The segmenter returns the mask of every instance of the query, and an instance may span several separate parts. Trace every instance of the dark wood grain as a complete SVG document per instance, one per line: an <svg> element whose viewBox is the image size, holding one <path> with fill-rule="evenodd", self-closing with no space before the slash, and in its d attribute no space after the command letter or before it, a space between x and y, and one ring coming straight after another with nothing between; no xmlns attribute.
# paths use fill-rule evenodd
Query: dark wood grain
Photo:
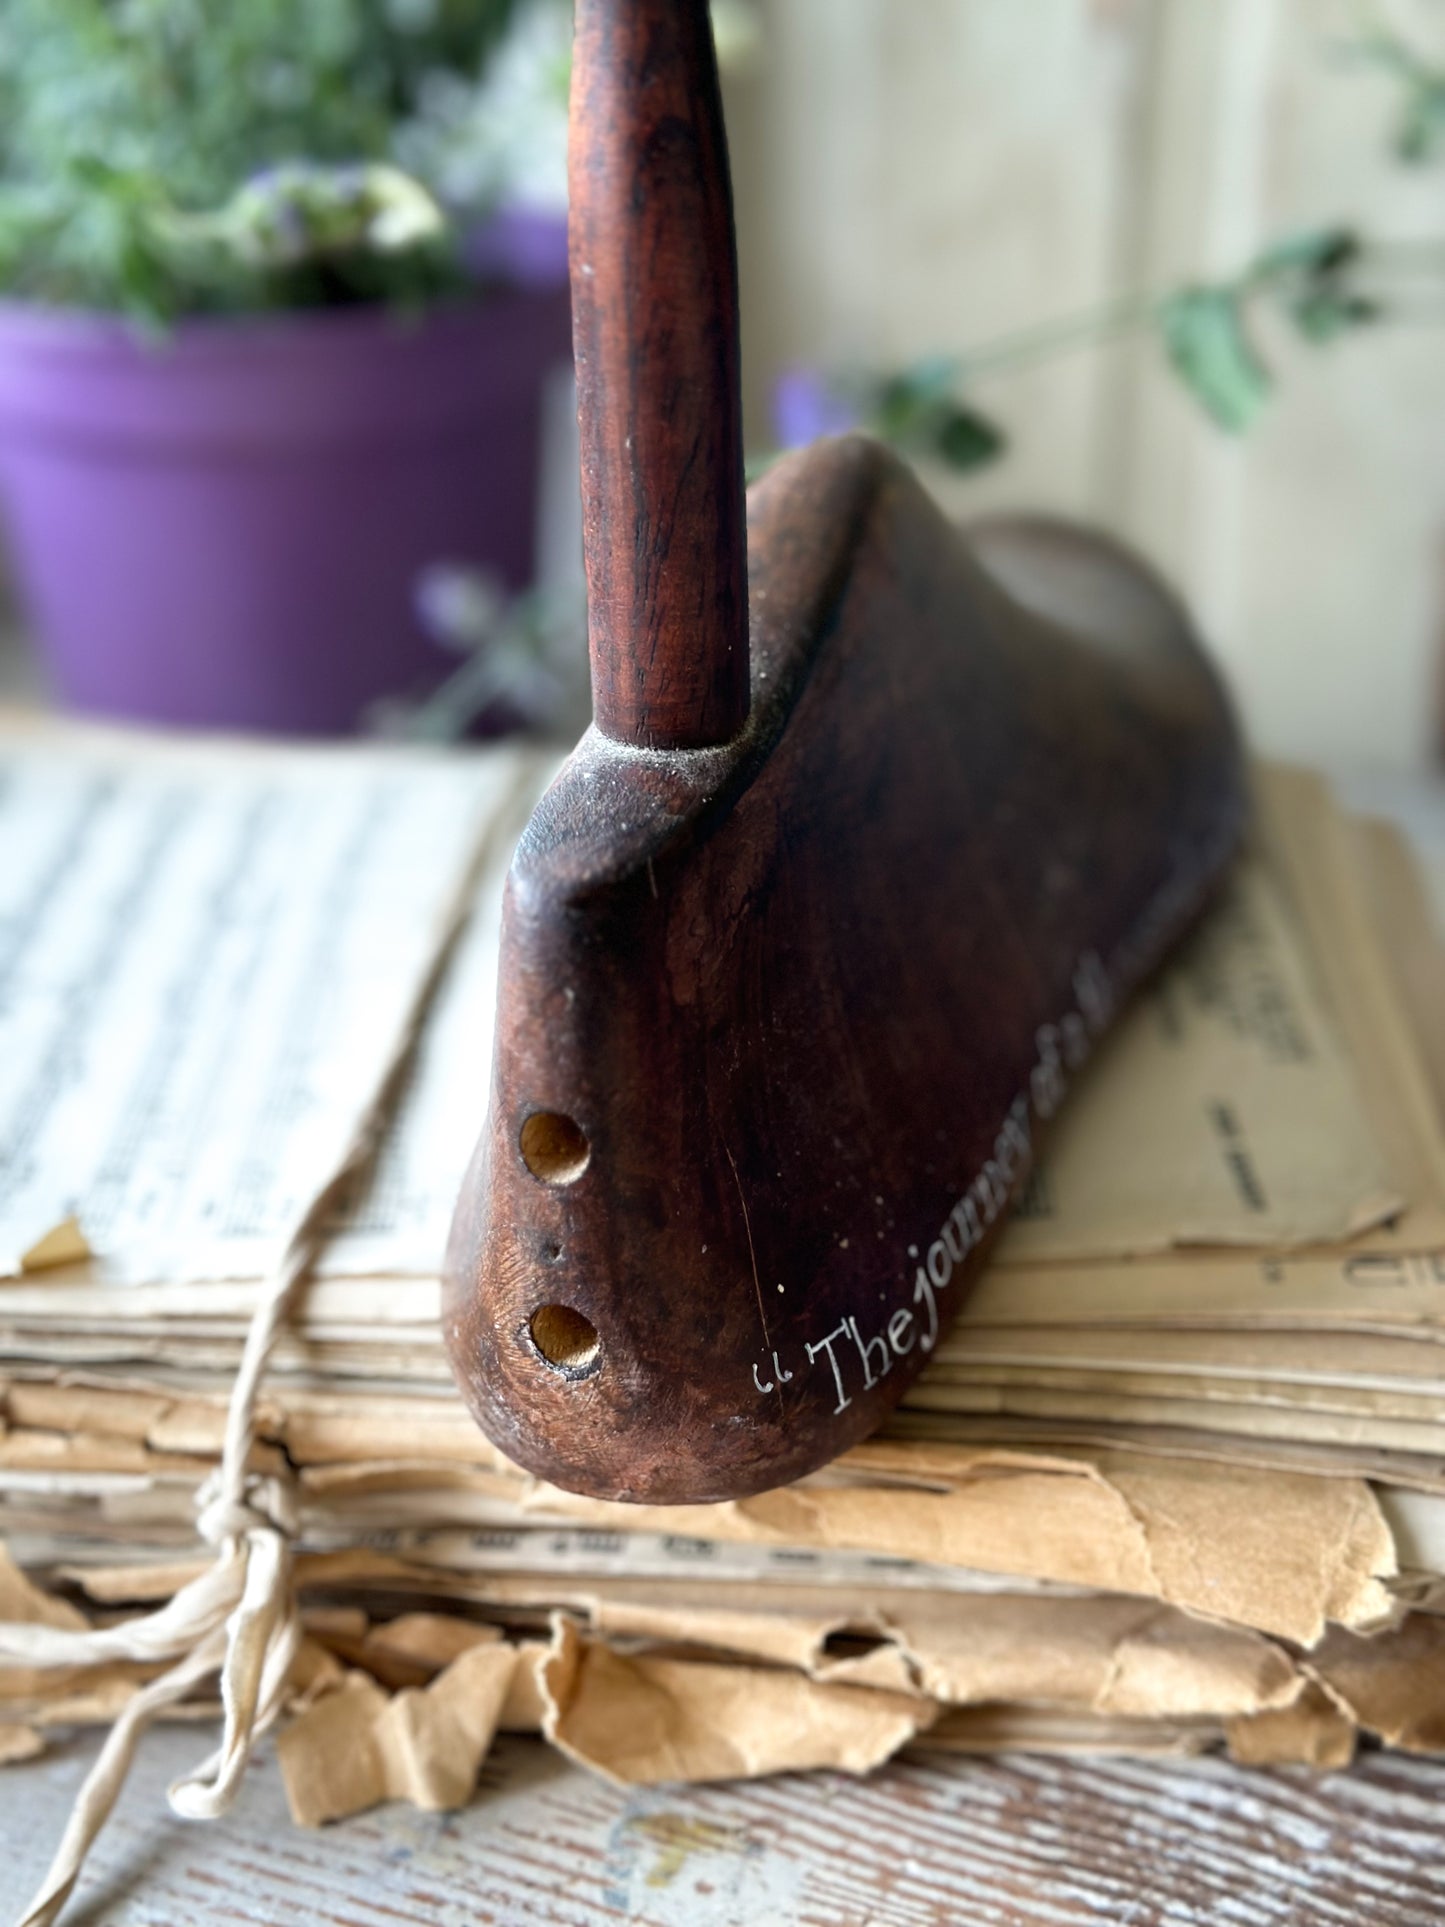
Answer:
<svg viewBox="0 0 1445 1927"><path fill-rule="evenodd" d="M1109 542L1045 523L998 524L965 541L903 466L874 444L826 444L780 465L750 496L754 695L749 727L732 746L688 754L642 754L591 731L537 811L516 854L504 908L497 1043L489 1122L463 1191L449 1257L446 1332L453 1365L474 1413L506 1454L546 1478L602 1497L678 1501L733 1497L802 1476L875 1429L917 1372L966 1291L1029 1164L1037 1131L1131 990L1196 914L1233 849L1245 814L1240 750L1226 701L1174 600ZM580 1155L551 1164L528 1151L537 1116L569 1119ZM548 1307L596 1337L559 1353ZM1077 609L1073 631L1050 612Z"/></svg>
<svg viewBox="0 0 1445 1927"><path fill-rule="evenodd" d="M712 746L734 738L746 718L749 696L737 275L722 107L706 0L577 0L573 80L569 218L594 714L598 729L619 740L658 748Z"/></svg>

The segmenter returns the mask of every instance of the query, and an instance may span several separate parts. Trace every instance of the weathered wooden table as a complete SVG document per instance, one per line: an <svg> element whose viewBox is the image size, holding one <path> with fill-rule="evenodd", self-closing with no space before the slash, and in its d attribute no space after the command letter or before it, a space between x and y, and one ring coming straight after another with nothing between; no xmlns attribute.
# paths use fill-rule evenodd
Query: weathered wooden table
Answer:
<svg viewBox="0 0 1445 1927"><path fill-rule="evenodd" d="M264 1750L231 1816L209 1826L178 1822L164 1808L164 1789L206 1749L197 1730L167 1729L148 1736L127 1790L66 1918L77 1927L290 1927L384 1927L539 1922L556 1927L950 1927L1063 1927L1095 1922L1142 1927L1430 1927L1445 1920L1445 1764L1367 1755L1350 1773L1247 1772L1220 1762L973 1760L912 1753L864 1783L831 1774L701 1789L621 1792L584 1776L533 1740L507 1740L494 1752L473 1805L460 1815L428 1816L395 1805L316 1833L292 1828L271 1751ZM0 1888L10 1920L40 1877L94 1743L86 1738L0 1777Z"/></svg>

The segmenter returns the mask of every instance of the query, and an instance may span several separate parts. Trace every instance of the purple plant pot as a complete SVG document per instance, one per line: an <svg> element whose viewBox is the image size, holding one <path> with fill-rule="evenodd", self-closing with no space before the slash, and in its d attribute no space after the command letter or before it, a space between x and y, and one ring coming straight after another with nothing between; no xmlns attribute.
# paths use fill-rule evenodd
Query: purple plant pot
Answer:
<svg viewBox="0 0 1445 1927"><path fill-rule="evenodd" d="M531 580L542 376L571 355L566 287L509 291L406 321L378 308L182 325L163 343L143 343L119 320L12 306L0 309L0 472L14 573L58 696L76 709L172 723L296 733L345 733L374 699L436 683L449 660L419 629L412 598L419 571L438 561L484 564L518 588Z"/></svg>

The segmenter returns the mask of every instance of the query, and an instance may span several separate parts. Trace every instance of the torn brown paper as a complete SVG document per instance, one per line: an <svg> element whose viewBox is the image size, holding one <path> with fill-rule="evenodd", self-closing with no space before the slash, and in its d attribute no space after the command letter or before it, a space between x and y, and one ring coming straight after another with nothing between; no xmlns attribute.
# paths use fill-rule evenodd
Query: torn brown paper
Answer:
<svg viewBox="0 0 1445 1927"><path fill-rule="evenodd" d="M412 1612L373 1626L364 1611L356 1608L321 1614L309 1609L305 1615L306 1627L337 1659L364 1671L389 1690L426 1685L457 1658L477 1645L499 1643L503 1636L500 1627L435 1612Z"/></svg>
<svg viewBox="0 0 1445 1927"><path fill-rule="evenodd" d="M1226 1739L1231 1757L1242 1765L1268 1767L1295 1764L1330 1770L1349 1766L1354 1756L1359 1731L1353 1719L1316 1683L1310 1680L1291 1704L1227 1720Z"/></svg>
<svg viewBox="0 0 1445 1927"><path fill-rule="evenodd" d="M547 1708L547 1702L542 1682L542 1671L551 1648L549 1641L522 1641L515 1649L516 1663L498 1721L498 1731L510 1733L541 1734Z"/></svg>
<svg viewBox="0 0 1445 1927"><path fill-rule="evenodd" d="M1397 1571L1391 1536L1372 1493L1363 1482L1237 1471L1122 1456L1097 1465L1063 1458L1051 1465L981 1448L943 1491L902 1491L893 1487L797 1486L718 1506L641 1507L610 1505L540 1487L535 1502L541 1509L614 1527L810 1547L856 1547L887 1555L1160 1599L1183 1608L1311 1645L1331 1619L1355 1627L1378 1624L1391 1612L1385 1582Z"/></svg>
<svg viewBox="0 0 1445 1927"><path fill-rule="evenodd" d="M592 1581L570 1589L533 1581L536 1592L585 1615L591 1627L605 1642L644 1641L657 1645L691 1647L803 1671L816 1678L824 1669L828 1641L853 1630L878 1636L881 1627L856 1600L838 1599L829 1610L827 1601L810 1594L811 1613L781 1610L787 1602L759 1598L754 1590L741 1590L735 1605L713 1587L710 1601L700 1597L706 1588L642 1587ZM882 1648L878 1676L854 1683L885 1685L905 1693L917 1687L902 1653Z"/></svg>
<svg viewBox="0 0 1445 1927"><path fill-rule="evenodd" d="M25 1276L87 1262L93 1254L78 1219L70 1214L41 1235L20 1254L19 1269Z"/></svg>
<svg viewBox="0 0 1445 1927"><path fill-rule="evenodd" d="M1100 1715L1154 1719L1236 1715L1289 1705L1302 1684L1295 1665L1284 1651L1258 1634L1210 1624L1150 1602L1117 1598L1037 1598L1004 1596L890 1601L886 1619L904 1647L916 1659L919 1685L933 1698L952 1704L1004 1701L1082 1708Z"/></svg>
<svg viewBox="0 0 1445 1927"><path fill-rule="evenodd" d="M445 1614L417 1612L407 1614L371 1627L365 1636L364 1647L370 1657L380 1656L413 1662L435 1672L443 1669L477 1645L496 1643L501 1637L500 1631L492 1625L462 1620Z"/></svg>
<svg viewBox="0 0 1445 1927"><path fill-rule="evenodd" d="M0 1434L0 1469L15 1471L47 1471L61 1473L124 1473L159 1479L165 1477L195 1483L210 1470L210 1461L158 1455L134 1441L109 1435L45 1432L13 1427Z"/></svg>
<svg viewBox="0 0 1445 1927"><path fill-rule="evenodd" d="M451 1810L467 1804L507 1700L517 1654L509 1645L486 1642L466 1649L426 1689L409 1688L390 1696L367 1674L349 1673L340 1689L323 1697L280 1733L278 1752L291 1815L301 1825L315 1826L395 1798L428 1810Z"/></svg>
<svg viewBox="0 0 1445 1927"><path fill-rule="evenodd" d="M1303 1666L1358 1725L1390 1746L1414 1753L1445 1753L1445 1621L1431 1614L1412 1614L1385 1640L1368 1640L1334 1628L1319 1648L1304 1659Z"/></svg>
<svg viewBox="0 0 1445 1927"><path fill-rule="evenodd" d="M41 1733L28 1726L0 1721L0 1766L16 1763L36 1757L44 1750L45 1740Z"/></svg>
<svg viewBox="0 0 1445 1927"><path fill-rule="evenodd" d="M794 1672L639 1655L623 1657L560 1619L555 1644L542 1668L546 1737L573 1760L623 1785L724 1780L827 1767L863 1774L882 1762L931 1723L936 1711L930 1701L858 1686L821 1684Z"/></svg>
<svg viewBox="0 0 1445 1927"><path fill-rule="evenodd" d="M1191 1758L1216 1750L1223 1740L1223 1727L1216 1721L1131 1720L1004 1704L949 1709L917 1744L946 1753L985 1755L1022 1751L1061 1755Z"/></svg>
<svg viewBox="0 0 1445 1927"><path fill-rule="evenodd" d="M675 1655L719 1655L794 1668L817 1680L918 1692L948 1704L1000 1700L1068 1707L1129 1717L1221 1717L1288 1705L1301 1689L1302 1677L1285 1649L1256 1633L1206 1622L1152 1602L1117 1596L935 1593L880 1589L849 1593L824 1585L738 1592L727 1605L701 1581L652 1585L600 1579L569 1587L541 1576L487 1582L488 1599L498 1608L508 1600L565 1606L613 1650L628 1650L641 1641Z"/></svg>

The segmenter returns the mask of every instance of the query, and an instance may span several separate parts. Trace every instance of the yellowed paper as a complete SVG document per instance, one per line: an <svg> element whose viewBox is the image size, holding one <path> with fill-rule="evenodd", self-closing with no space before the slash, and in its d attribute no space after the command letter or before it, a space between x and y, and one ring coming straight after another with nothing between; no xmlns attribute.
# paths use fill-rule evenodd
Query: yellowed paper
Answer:
<svg viewBox="0 0 1445 1927"><path fill-rule="evenodd" d="M88 1625L85 1616L67 1602L50 1596L38 1587L13 1563L4 1544L0 1542L0 1623L37 1624L69 1629L80 1629Z"/></svg>
<svg viewBox="0 0 1445 1927"><path fill-rule="evenodd" d="M1261 833L1290 881L1290 892L1308 939L1312 964L1324 984L1361 1087L1365 1106L1381 1138L1387 1163L1408 1201L1393 1231L1400 1250L1445 1250L1445 1131L1411 1020L1372 924L1371 896L1360 870L1357 845L1348 818L1331 806L1323 780L1300 772L1272 771L1269 778L1270 807L1261 818Z"/></svg>
<svg viewBox="0 0 1445 1927"><path fill-rule="evenodd" d="M1445 1397L1445 1331L1433 1328L1385 1333L1257 1329L1204 1329L1188 1327L1060 1325L1044 1327L966 1327L940 1340L930 1378L945 1377L957 1369L996 1363L1031 1370L1046 1368L1164 1372L1179 1374L1183 1394L1191 1378L1264 1379L1276 1385L1313 1384L1428 1392Z"/></svg>
<svg viewBox="0 0 1445 1927"><path fill-rule="evenodd" d="M1355 859L1353 869L1365 892L1374 926L1384 935L1383 951L1400 999L1408 1013L1422 1071L1430 1085L1438 1116L1445 1130L1445 950L1420 869L1402 833L1392 824L1366 819L1349 824Z"/></svg>
<svg viewBox="0 0 1445 1927"><path fill-rule="evenodd" d="M108 1278L136 1281L263 1276L347 1141L379 1069L376 1061L434 956L441 915L489 828L519 789L537 781L536 757L510 747L468 758L364 749L292 749L130 738L118 734L70 739L65 756L20 734L0 738L6 781L0 789L0 917L25 917L27 940L0 991L0 1133L23 1150L0 1202L0 1273L18 1274L71 1218L73 1251L100 1253ZM430 1224L414 1264L435 1264Z"/></svg>
<svg viewBox="0 0 1445 1927"><path fill-rule="evenodd" d="M1368 1444L1320 1443L1197 1430L1183 1425L1119 1425L1115 1415L1077 1420L906 1409L893 1415L879 1442L912 1449L924 1444L966 1451L988 1446L1089 1457L1108 1452L1121 1458L1184 1459L1200 1466L1374 1481L1378 1492L1404 1487L1434 1494L1445 1493L1445 1468L1437 1456L1387 1450Z"/></svg>
<svg viewBox="0 0 1445 1927"><path fill-rule="evenodd" d="M1023 1263L1041 1216L1024 1223L897 1426L942 1428L944 1439L874 1440L809 1482L729 1508L605 1508L533 1485L489 1447L454 1400L437 1336L434 1278L338 1275L317 1280L277 1360L258 1418L257 1466L294 1468L302 1532L295 1569L309 1635L294 1674L288 1788L312 1823L391 1797L444 1806L467 1798L494 1730L548 1730L571 1756L626 1782L874 1762L922 1733L934 1744L1187 1752L1228 1744L1242 1757L1334 1760L1360 1729L1427 1750L1439 1743L1435 1648L1423 1612L1366 1640L1445 1569L1435 1392L1445 1381L1445 1278L1439 1257L1415 1249L1439 1204L1435 1093L1407 1070L1409 989L1360 906L1358 841L1309 789L1283 778L1271 859L1243 876L1234 904L1169 992L1193 1003L1139 1012L1132 1120L1082 1085L1075 1113L1096 1122L1083 1164L1045 1165L1058 1227L1088 1250L1154 1250L1148 1258ZM0 1391L0 1525L110 1608L164 1599L194 1573L194 1488L214 1462L253 1285L142 1277L118 1292L92 1264L0 1286L0 1341L20 1362ZM11 1730L39 1734L56 1719L109 1718L136 1688L138 1670L98 1669L58 1682L11 1681ZM1398 1190L1404 1215L1338 1251L1165 1250L1182 1236L1232 1241L1248 1216L1260 1245L1347 1232L1388 1208ZM420 1222L354 1203L350 1253ZM1155 1237L1144 1178L1183 1171L1164 1236ZM1200 1037L1222 1028L1232 1039L1193 1083ZM1302 1023L1309 1046L1286 1076L1270 1064ZM1371 1493L1365 1473L1417 1481L1422 1496ZM1040 1408L986 1419L958 1409L969 1401ZM1043 1444L1020 1450L980 1437L986 1423ZM421 1128L386 1181L400 1192ZM535 1636L558 1608L568 1615L548 1646ZM1227 1131L1209 1104L1243 1106ZM429 1130L446 1117L438 1084Z"/></svg>
<svg viewBox="0 0 1445 1927"><path fill-rule="evenodd" d="M930 1386L937 1391L947 1388L987 1401L991 1393L1083 1393L1110 1406L1117 1401L1124 1410L1136 1398L1162 1403L1178 1397L1197 1403L1311 1415L1325 1424L1334 1416L1342 1421L1399 1420L1434 1431L1445 1409L1445 1384L1389 1385L1236 1372L1222 1377L1200 1369L1185 1375L1152 1369L1149 1365L1114 1366L1032 1362L1016 1364L980 1359L950 1364L931 1375Z"/></svg>
<svg viewBox="0 0 1445 1927"><path fill-rule="evenodd" d="M1200 1326L1217 1329L1344 1330L1392 1334L1404 1330L1439 1331L1445 1323L1445 1256L1400 1251L1395 1240L1380 1235L1352 1250L1329 1254L1223 1258L1214 1254L1143 1260L1120 1265L994 1266L983 1273L954 1329L963 1343L973 1325L1046 1326L1078 1324Z"/></svg>
<svg viewBox="0 0 1445 1927"><path fill-rule="evenodd" d="M1115 1435L1132 1426L1186 1427L1254 1440L1270 1437L1349 1448L1362 1445L1420 1454L1445 1453L1445 1425L1373 1414L1363 1416L1316 1411L1283 1403L1243 1405L1175 1395L1138 1396L1117 1392L1055 1389L1041 1382L990 1386L932 1382L912 1388L906 1402L909 1409L1090 1421Z"/></svg>
<svg viewBox="0 0 1445 1927"><path fill-rule="evenodd" d="M369 1658L384 1657L413 1662L433 1672L440 1671L477 1645L498 1643L502 1635L497 1627L465 1621L444 1614L418 1612L406 1614L368 1629L363 1646Z"/></svg>
<svg viewBox="0 0 1445 1927"><path fill-rule="evenodd" d="M1193 1243L1270 1247L1337 1242L1381 1222L1403 1202L1334 1019L1314 979L1281 882L1256 855L1240 864L1219 905L1123 1019L1049 1134L1034 1179L998 1250L1000 1265L1136 1255Z"/></svg>
<svg viewBox="0 0 1445 1927"><path fill-rule="evenodd" d="M306 1503L307 1530L344 1545L358 1536L439 1567L508 1571L679 1573L707 1571L730 1584L768 1580L771 1549L812 1552L854 1587L869 1585L866 1563L848 1568L848 1557L923 1562L918 1579L937 1588L945 1571L1131 1593L1310 1644L1329 1620L1369 1627L1387 1615L1397 1565L1391 1533L1377 1501L1363 1482L1121 1453L1035 1451L878 1443L841 1461L824 1478L726 1506L662 1508L608 1506L482 1469L458 1468L446 1482L402 1481L390 1466L374 1491L364 1466L350 1491L345 1467L332 1468ZM715 1552L702 1565L688 1545L757 1549L745 1562ZM173 1499L177 1535L184 1541L190 1506L186 1487L178 1483ZM610 1536L590 1542L547 1530L551 1520ZM411 1527L423 1491L430 1530ZM479 1557L466 1528L490 1528ZM147 1503L150 1520L158 1520L159 1493Z"/></svg>
<svg viewBox="0 0 1445 1927"><path fill-rule="evenodd" d="M0 1766L16 1763L36 1757L44 1750L45 1741L42 1734L27 1726L0 1721Z"/></svg>

